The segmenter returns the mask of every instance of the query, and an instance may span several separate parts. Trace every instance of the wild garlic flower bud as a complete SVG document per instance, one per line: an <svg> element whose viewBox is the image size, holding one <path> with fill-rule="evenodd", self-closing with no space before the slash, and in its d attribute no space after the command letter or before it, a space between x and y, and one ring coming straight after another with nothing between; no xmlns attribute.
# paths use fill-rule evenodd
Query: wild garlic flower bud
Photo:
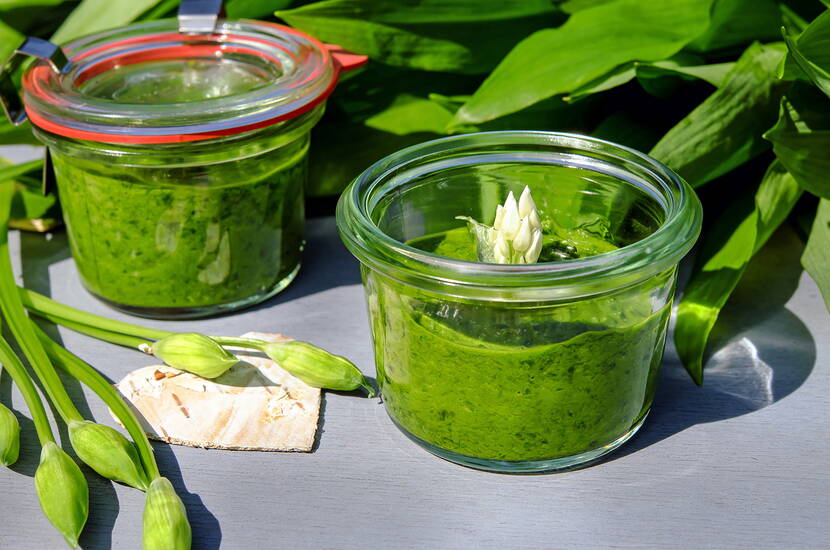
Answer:
<svg viewBox="0 0 830 550"><path fill-rule="evenodd" d="M529 264L534 263L538 260L542 245L542 234L541 223L529 187L525 187L517 202L511 190L504 204L497 206L494 224L490 231L489 236L490 243L494 251L494 262L502 264Z"/></svg>
<svg viewBox="0 0 830 550"><path fill-rule="evenodd" d="M43 445L39 465L35 473L35 486L42 510L47 518L58 530L72 548L78 547L78 539L88 517L88 486L85 478L77 464L54 442L48 441Z"/></svg>
<svg viewBox="0 0 830 550"><path fill-rule="evenodd" d="M183 333L170 335L141 350L156 356L169 366L195 374L204 378L215 378L223 374L231 367L239 362L237 358L209 337L196 333Z"/></svg>
<svg viewBox="0 0 830 550"><path fill-rule="evenodd" d="M4 466L8 466L15 463L19 457L20 429L19 423L13 412L0 403L0 463Z"/></svg>
<svg viewBox="0 0 830 550"><path fill-rule="evenodd" d="M296 341L264 343L261 350L284 369L307 384L314 387L342 391L351 391L363 387L368 392L370 397L375 395L374 389L368 382L360 370L350 361L343 357L332 354L327 351L306 342Z"/></svg>
<svg viewBox="0 0 830 550"><path fill-rule="evenodd" d="M143 491L147 489L148 481L135 445L119 432L111 427L85 420L70 422L68 426L71 444L80 459L100 475L111 480L122 482Z"/></svg>
<svg viewBox="0 0 830 550"><path fill-rule="evenodd" d="M143 550L189 550L191 546L191 530L184 505L168 479L163 477L158 477L151 482L147 491L143 516L143 529L142 544Z"/></svg>

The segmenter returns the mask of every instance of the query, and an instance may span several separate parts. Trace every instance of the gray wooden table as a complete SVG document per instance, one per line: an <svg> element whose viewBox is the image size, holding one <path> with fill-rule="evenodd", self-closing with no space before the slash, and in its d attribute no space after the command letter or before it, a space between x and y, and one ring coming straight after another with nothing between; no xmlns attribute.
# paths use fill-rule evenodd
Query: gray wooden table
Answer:
<svg viewBox="0 0 830 550"><path fill-rule="evenodd" d="M722 316L714 337L717 351L708 362L705 387L698 388L687 377L669 344L654 409L640 433L607 460L585 469L560 474L519 476L486 473L458 467L422 451L395 429L378 401L354 395L326 393L318 443L313 453L270 453L205 450L154 444L161 468L183 497L193 528L195 549L498 548L610 548L769 549L830 547L830 321L814 282L796 268L801 245L792 232L779 233L751 265L746 280ZM331 217L309 221L307 251L300 276L286 291L259 307L231 316L195 322L153 322L154 326L232 335L252 330L278 332L319 343L354 360L365 372L374 372L367 319L357 264L340 243ZM0 380L0 399L17 409L24 430L20 462L11 469L0 469L0 550L40 550L65 547L61 538L41 514L32 483L39 447L21 399L5 374ZM22 283L71 305L119 319L135 320L104 307L82 289L62 231L50 235L12 234L12 247ZM143 493L104 480L85 468L90 486L90 517L81 540L83 548L140 548ZM153 359L61 329L62 343L114 380ZM111 424L105 407L91 394L67 382L86 415Z"/></svg>

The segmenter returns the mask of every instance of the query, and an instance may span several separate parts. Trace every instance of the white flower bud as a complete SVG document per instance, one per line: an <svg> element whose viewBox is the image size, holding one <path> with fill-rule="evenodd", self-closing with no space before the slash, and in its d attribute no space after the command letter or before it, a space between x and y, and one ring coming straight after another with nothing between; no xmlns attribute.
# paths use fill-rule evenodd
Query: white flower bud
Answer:
<svg viewBox="0 0 830 550"><path fill-rule="evenodd" d="M527 217L529 221L532 230L541 230L541 222L539 218L537 210L534 208Z"/></svg>
<svg viewBox="0 0 830 550"><path fill-rule="evenodd" d="M536 229L533 233L532 241L528 249L524 254L523 261L528 264L536 263L540 254L542 246L542 230Z"/></svg>
<svg viewBox="0 0 830 550"><path fill-rule="evenodd" d="M510 255L510 249L506 238L503 231L497 233L494 245L496 253L508 259Z"/></svg>
<svg viewBox="0 0 830 550"><path fill-rule="evenodd" d="M529 216L531 212L536 210L536 206L531 196L530 190L528 186L525 186L523 191L520 196L518 204L518 209L520 217L525 217Z"/></svg>
<svg viewBox="0 0 830 550"><path fill-rule="evenodd" d="M531 244L533 236L527 216L521 220L519 229L513 239L513 250L519 253L523 253L528 249Z"/></svg>
<svg viewBox="0 0 830 550"><path fill-rule="evenodd" d="M513 238L519 228L520 217L518 210L518 205L511 191L504 205L504 213L501 226L499 229L504 235L509 240Z"/></svg>
<svg viewBox="0 0 830 550"><path fill-rule="evenodd" d="M495 220L492 227L496 230L500 229L504 215L505 211L504 207L501 205L497 205Z"/></svg>

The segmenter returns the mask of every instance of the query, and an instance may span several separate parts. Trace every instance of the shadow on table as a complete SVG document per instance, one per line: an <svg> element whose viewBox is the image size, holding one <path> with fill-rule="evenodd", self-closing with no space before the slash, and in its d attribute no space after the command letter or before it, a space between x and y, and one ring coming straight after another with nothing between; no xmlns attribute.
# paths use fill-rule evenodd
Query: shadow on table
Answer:
<svg viewBox="0 0 830 550"><path fill-rule="evenodd" d="M301 268L296 279L286 289L270 299L248 310L252 311L269 308L276 305L321 292L335 287L361 284L361 280L358 262L343 244L338 237L334 218L320 218L306 224L306 244Z"/></svg>
<svg viewBox="0 0 830 550"><path fill-rule="evenodd" d="M610 461L638 451L697 424L720 421L750 413L779 401L799 388L812 372L816 357L815 341L806 325L784 305L795 292L802 273L799 260L803 246L791 231L776 237L749 266L743 279L720 316L710 339L709 349L715 350L706 361L704 386L697 387L684 370L671 344L667 348L660 382L649 418L635 438L608 457Z"/></svg>

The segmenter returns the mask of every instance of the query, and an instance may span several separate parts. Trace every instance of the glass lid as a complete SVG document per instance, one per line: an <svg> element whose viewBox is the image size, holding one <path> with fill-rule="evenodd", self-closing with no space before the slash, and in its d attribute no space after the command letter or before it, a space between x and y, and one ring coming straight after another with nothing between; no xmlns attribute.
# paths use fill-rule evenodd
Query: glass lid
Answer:
<svg viewBox="0 0 830 550"><path fill-rule="evenodd" d="M181 18L139 24L103 32L73 41L62 48L70 63L59 72L44 59L34 63L24 74L22 85L26 113L34 125L53 133L72 138L115 143L164 143L201 140L240 133L270 125L295 117L320 104L334 89L340 72L362 65L367 58L340 51L290 27L265 22L246 20L236 21L216 20L207 33L195 34L181 28Z"/></svg>

